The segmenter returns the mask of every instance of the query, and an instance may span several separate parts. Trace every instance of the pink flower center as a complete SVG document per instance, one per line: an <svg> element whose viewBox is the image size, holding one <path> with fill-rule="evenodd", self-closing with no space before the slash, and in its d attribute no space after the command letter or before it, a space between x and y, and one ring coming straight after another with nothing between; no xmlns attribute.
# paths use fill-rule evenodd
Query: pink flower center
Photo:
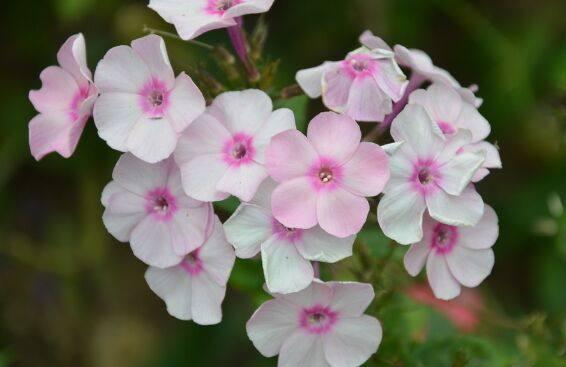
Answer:
<svg viewBox="0 0 566 367"><path fill-rule="evenodd" d="M343 173L342 167L338 165L339 164L332 159L322 157L310 168L309 173L310 178L311 176L311 181L316 190L329 190L337 188L339 184L342 177Z"/></svg>
<svg viewBox="0 0 566 367"><path fill-rule="evenodd" d="M226 163L230 165L234 165L238 166L243 164L247 164L251 162L255 156L256 151L253 145L253 137L250 136L244 133L237 133L229 140L224 144L223 153L223 158Z"/></svg>
<svg viewBox="0 0 566 367"><path fill-rule="evenodd" d="M455 128L451 123L443 121L438 121L437 123L444 135L450 135L454 134L457 130Z"/></svg>
<svg viewBox="0 0 566 367"><path fill-rule="evenodd" d="M303 309L300 314L299 321L300 326L310 334L325 334L331 331L338 319L338 313L333 311L327 306L316 305L312 307Z"/></svg>
<svg viewBox="0 0 566 367"><path fill-rule="evenodd" d="M355 54L350 56L342 62L342 68L351 78L364 77L371 76L377 71L378 63L368 55L360 54Z"/></svg>
<svg viewBox="0 0 566 367"><path fill-rule="evenodd" d="M167 187L162 188L157 188L147 193L146 197L146 212L151 215L156 219L164 221L170 220L177 209L175 197L171 194Z"/></svg>
<svg viewBox="0 0 566 367"><path fill-rule="evenodd" d="M278 239L289 242L290 243L294 243L298 241L302 238L303 234L303 229L291 228L287 227L282 224L274 218L272 220L272 230L273 234L277 236Z"/></svg>
<svg viewBox="0 0 566 367"><path fill-rule="evenodd" d="M413 187L423 195L427 195L439 188L438 187L437 184L441 177L438 166L435 161L430 159L428 160L420 160L415 163L413 167L413 173L411 179L412 184L413 182Z"/></svg>
<svg viewBox="0 0 566 367"><path fill-rule="evenodd" d="M169 105L169 97L170 93L165 83L153 77L142 89L139 93L140 97L140 104L144 113L153 119L158 119L163 118Z"/></svg>
<svg viewBox="0 0 566 367"><path fill-rule="evenodd" d="M187 255L180 264L181 268L191 276L195 276L199 274L203 269L203 262L200 258L199 254L200 248L192 252Z"/></svg>
<svg viewBox="0 0 566 367"><path fill-rule="evenodd" d="M209 14L219 15L223 15L227 10L236 5L240 4L244 0L209 0L207 5L205 9Z"/></svg>
<svg viewBox="0 0 566 367"><path fill-rule="evenodd" d="M433 249L438 253L443 253L441 254L449 253L453 249L457 242L458 238L458 231L457 227L448 225L442 223L438 223L433 229L431 247Z"/></svg>

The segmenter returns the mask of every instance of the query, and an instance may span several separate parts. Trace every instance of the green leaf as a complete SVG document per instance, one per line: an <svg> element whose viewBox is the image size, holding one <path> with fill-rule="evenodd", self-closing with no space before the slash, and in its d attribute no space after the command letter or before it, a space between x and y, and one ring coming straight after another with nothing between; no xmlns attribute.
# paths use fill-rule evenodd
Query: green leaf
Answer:
<svg viewBox="0 0 566 367"><path fill-rule="evenodd" d="M307 131L306 130L307 124L307 111L309 100L308 96L304 95L288 99L284 99L276 100L274 104L275 108L288 108L292 110L295 116L296 124L297 129L303 132Z"/></svg>

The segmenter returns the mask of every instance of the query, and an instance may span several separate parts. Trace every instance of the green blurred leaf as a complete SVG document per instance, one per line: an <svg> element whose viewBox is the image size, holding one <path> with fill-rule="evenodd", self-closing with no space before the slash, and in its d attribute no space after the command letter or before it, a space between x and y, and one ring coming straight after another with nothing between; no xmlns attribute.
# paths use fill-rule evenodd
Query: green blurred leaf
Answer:
<svg viewBox="0 0 566 367"><path fill-rule="evenodd" d="M307 110L309 99L307 95L303 95L287 99L280 99L275 101L274 106L276 108L288 108L292 110L295 116L296 124L297 129L303 132L307 131L306 130L307 124Z"/></svg>

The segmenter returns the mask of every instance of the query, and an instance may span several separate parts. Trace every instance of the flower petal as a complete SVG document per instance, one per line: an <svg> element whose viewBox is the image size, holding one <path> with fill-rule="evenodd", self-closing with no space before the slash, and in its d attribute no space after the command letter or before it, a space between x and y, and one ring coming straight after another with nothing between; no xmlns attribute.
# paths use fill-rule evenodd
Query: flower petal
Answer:
<svg viewBox="0 0 566 367"><path fill-rule="evenodd" d="M209 211L213 209L208 204L195 208L179 208L173 216L170 226L171 238L173 249L178 256L185 256L205 243L206 233L209 217Z"/></svg>
<svg viewBox="0 0 566 367"><path fill-rule="evenodd" d="M227 192L237 197L243 201L249 201L253 198L262 182L269 176L265 167L255 162L250 162L250 163L239 165L240 166L234 165L230 166L224 175L217 184L217 189L222 192Z"/></svg>
<svg viewBox="0 0 566 367"><path fill-rule="evenodd" d="M134 126L126 142L126 146L134 155L143 160L150 163L155 163L163 160L169 157L175 149L178 137L169 120L164 118L160 119L156 119L141 117Z"/></svg>
<svg viewBox="0 0 566 367"><path fill-rule="evenodd" d="M413 190L410 183L406 183L399 186L394 187L383 196L378 205L377 213L379 225L386 236L391 238L401 244L410 244L415 243L421 240L423 236L422 224L423 216L426 207L424 198L417 191Z"/></svg>
<svg viewBox="0 0 566 367"><path fill-rule="evenodd" d="M451 272L454 277L458 282L467 287L477 287L491 272L494 265L494 254L492 249L478 250L474 250L461 246L455 246L450 253L446 255L446 261Z"/></svg>
<svg viewBox="0 0 566 367"><path fill-rule="evenodd" d="M467 227L463 226L458 228L459 234L459 245L463 246L470 249L478 250L491 248L495 243L499 235L498 217L495 211L489 205L485 205L484 214L478 224L472 227Z"/></svg>
<svg viewBox="0 0 566 367"><path fill-rule="evenodd" d="M122 45L113 48L109 50L101 61L99 62L95 72L95 85L98 87L102 94L110 92L137 94L150 79L151 73L148 67L144 61L131 47Z"/></svg>
<svg viewBox="0 0 566 367"><path fill-rule="evenodd" d="M116 238L119 242L128 242L134 229L147 215L145 208L146 200L140 196L127 191L113 182L106 187L115 192L107 199L106 208L102 217L104 225L110 234Z"/></svg>
<svg viewBox="0 0 566 367"><path fill-rule="evenodd" d="M428 244L423 240L410 246L404 257L404 264L405 268L410 275L414 277L418 275L422 270L427 260L428 256L430 252L430 248Z"/></svg>
<svg viewBox="0 0 566 367"><path fill-rule="evenodd" d="M377 195L382 192L390 177L389 162L388 156L382 148L376 144L366 142L362 142L352 157L343 167L343 177L340 184L349 191L359 196L371 197Z"/></svg>
<svg viewBox="0 0 566 367"><path fill-rule="evenodd" d="M330 263L334 263L352 255L352 249L356 236L354 235L344 238L339 238L331 235L326 232L319 226L314 226L316 227L306 230L304 230L302 234L302 240L295 244L298 250L304 258L313 261L317 261Z"/></svg>
<svg viewBox="0 0 566 367"><path fill-rule="evenodd" d="M192 279L179 267L174 267L163 269L153 267L149 267L145 274L145 279L151 290L159 296L166 303L168 314L181 320L192 320L192 315L191 305L192 301Z"/></svg>
<svg viewBox="0 0 566 367"><path fill-rule="evenodd" d="M363 226L367 218L369 211L369 204L367 199L355 195L341 188L337 188L331 191L320 191L317 202L317 213L318 221L322 229L331 234L338 237L343 238L350 236L359 232Z"/></svg>
<svg viewBox="0 0 566 367"><path fill-rule="evenodd" d="M361 316L371 303L375 296L373 288L370 284L353 282L326 282L333 289L333 299L331 303L331 308L339 312L344 317L357 317Z"/></svg>
<svg viewBox="0 0 566 367"><path fill-rule="evenodd" d="M198 155L211 154L219 154L222 152L225 142L231 139L231 135L228 131L217 119L205 112L186 129L181 136L178 143L175 154L175 159L179 165L185 164Z"/></svg>
<svg viewBox="0 0 566 367"><path fill-rule="evenodd" d="M175 79L174 73L168 56L164 40L158 35L151 34L135 40L131 44L132 48L143 61L146 65L152 77L157 78L166 84L169 89L173 86Z"/></svg>
<svg viewBox="0 0 566 367"><path fill-rule="evenodd" d="M288 130L273 137L265 152L266 166L271 177L279 182L307 175L308 171L317 158L317 153L304 135L297 130Z"/></svg>
<svg viewBox="0 0 566 367"><path fill-rule="evenodd" d="M354 80L351 86L347 103L346 114L357 121L372 122L381 122L387 114L391 113L392 109L392 104L391 100L380 88L376 81L370 77L362 77Z"/></svg>
<svg viewBox="0 0 566 367"><path fill-rule="evenodd" d="M148 265L160 268L165 268L177 265L182 261L183 257L176 254L173 248L169 223L155 220L152 216L146 216L135 228L131 234L130 243L135 256Z"/></svg>
<svg viewBox="0 0 566 367"><path fill-rule="evenodd" d="M323 337L323 345L326 358L332 367L346 367L359 366L366 362L377 350L382 338L382 329L379 322L376 318L365 315L353 318L341 319L335 326L333 332L328 334Z"/></svg>
<svg viewBox="0 0 566 367"><path fill-rule="evenodd" d="M484 210L484 204L482 199L473 186L469 185L459 196L455 196L447 194L441 190L437 190L434 194L426 196L426 201L429 213L431 217L445 224L457 226L469 226L476 225L482 217Z"/></svg>
<svg viewBox="0 0 566 367"><path fill-rule="evenodd" d="M461 111L456 123L460 127L469 130L472 134L472 140L475 142L480 141L484 139L489 135L491 131L491 127L489 123L478 111L475 107L467 103L463 103Z"/></svg>
<svg viewBox="0 0 566 367"><path fill-rule="evenodd" d="M329 108L329 109L340 113L345 111L348 101L353 80L350 76L343 72L338 62L333 65L329 65L327 69L323 74L322 87L323 92L322 96L324 105Z"/></svg>
<svg viewBox="0 0 566 367"><path fill-rule="evenodd" d="M275 234L261 245L262 260L265 278L267 286L270 292L285 294L298 292L306 288L312 281L314 277L314 271L310 262L302 257L293 244L287 241L279 240Z"/></svg>
<svg viewBox="0 0 566 367"><path fill-rule="evenodd" d="M51 112L62 113L70 111L73 100L79 92L79 88L76 82L70 73L59 67L51 66L42 71L40 75L42 86L40 90L33 90L29 92L29 98L37 111L41 113L49 113Z"/></svg>
<svg viewBox="0 0 566 367"><path fill-rule="evenodd" d="M261 305L246 324L246 328L248 336L260 353L266 357L273 357L279 353L283 344L294 331L297 327L296 319L299 312L299 307L280 298L268 301Z"/></svg>
<svg viewBox="0 0 566 367"><path fill-rule="evenodd" d="M86 46L85 39L82 33L79 33L69 37L58 52L57 57L58 62L61 67L72 75L80 88L85 89L89 87L89 82L92 78L92 74L87 65L86 54Z"/></svg>
<svg viewBox="0 0 566 367"><path fill-rule="evenodd" d="M241 133L245 133L249 135L253 135L271 115L273 108L272 102L268 95L263 91L252 89L235 92L225 92L217 97L209 108L208 113L212 115L226 127L232 134Z"/></svg>
<svg viewBox="0 0 566 367"><path fill-rule="evenodd" d="M239 258L250 258L256 256L259 252L261 248L261 244L267 240L272 234L272 219L270 213L264 209L257 206L243 203L236 211L224 224L224 229L229 242L233 245Z"/></svg>
<svg viewBox="0 0 566 367"><path fill-rule="evenodd" d="M169 97L169 107L167 110L167 116L173 128L177 133L181 133L197 118L205 111L205 102L204 97L201 92L190 77L184 73L181 73L176 80L173 88Z"/></svg>
<svg viewBox="0 0 566 367"><path fill-rule="evenodd" d="M127 153L122 155L119 159L113 171L112 178L119 184L126 189L144 198L148 191L156 188L163 187L166 183L171 168L172 160L163 161L157 164L149 164L137 158L131 154Z"/></svg>
<svg viewBox="0 0 566 367"><path fill-rule="evenodd" d="M204 270L216 284L223 286L226 285L235 262L235 257L234 250L227 240L223 228L222 224L217 216L214 216L213 223L213 230L210 236L199 250L199 258L204 262Z"/></svg>
<svg viewBox="0 0 566 367"><path fill-rule="evenodd" d="M34 157L38 161L51 152L56 152L67 159L74 153L87 120L85 119L72 122L67 114L63 113L47 113L35 116L29 123L29 141L31 153Z"/></svg>
<svg viewBox="0 0 566 367"><path fill-rule="evenodd" d="M299 366L318 367L330 367L330 364L326 361L323 349L323 345L322 338L315 334L307 334L302 331L296 331L286 339L282 346L279 354L278 367L295 367Z"/></svg>
<svg viewBox="0 0 566 367"><path fill-rule="evenodd" d="M426 266L428 280L435 296L436 297L443 300L449 300L457 297L460 293L461 289L460 285L451 273L449 269L444 256L433 253L431 253L428 258Z"/></svg>
<svg viewBox="0 0 566 367"><path fill-rule="evenodd" d="M272 211L276 219L284 225L290 228L299 228L306 229L314 227L318 223L317 214L317 197L308 178L304 177L299 177L283 183L278 186L274 191L272 195Z"/></svg>
<svg viewBox="0 0 566 367"><path fill-rule="evenodd" d="M225 12L224 17L234 18L249 14L254 14L263 13L269 11L275 0L247 0L231 7Z"/></svg>
<svg viewBox="0 0 566 367"><path fill-rule="evenodd" d="M326 62L319 66L311 68L301 70L296 73L296 80L299 85L310 98L319 98L322 94L322 81L323 75L325 71L328 67L330 63Z"/></svg>
<svg viewBox="0 0 566 367"><path fill-rule="evenodd" d="M198 324L203 325L212 325L220 323L222 318L222 311L221 306L225 297L226 287L219 285L205 272L201 272L192 279L192 293L191 304L193 321Z"/></svg>
<svg viewBox="0 0 566 367"><path fill-rule="evenodd" d="M283 108L274 111L269 118L256 132L254 138L254 146L256 149L256 155L254 160L259 163L265 163L265 151L268 145L271 141L272 137L284 131L295 129L295 118L293 112L289 109Z"/></svg>
<svg viewBox="0 0 566 367"><path fill-rule="evenodd" d="M356 122L349 117L332 112L324 112L319 114L310 121L308 128L307 137L310 142L319 155L326 158L330 158L342 164L347 162L357 150L360 144L361 136L361 131Z"/></svg>
<svg viewBox="0 0 566 367"><path fill-rule="evenodd" d="M464 189L468 186L475 173L482 164L484 160L484 156L474 153L463 153L457 155L441 167L441 179L436 183L449 194L454 195L460 195Z"/></svg>
<svg viewBox="0 0 566 367"><path fill-rule="evenodd" d="M396 142L403 141L407 143L403 146L409 146L417 154L419 158L426 159L435 157L442 149L444 144L443 136L438 127L430 118L422 106L409 104L405 108L394 120L391 127L391 134Z"/></svg>
<svg viewBox="0 0 566 367"><path fill-rule="evenodd" d="M230 194L218 191L217 188L218 183L226 173L229 167L223 160L221 154L208 154L198 156L184 164L180 164L183 186L186 193L197 200L210 202L223 200L230 196Z"/></svg>

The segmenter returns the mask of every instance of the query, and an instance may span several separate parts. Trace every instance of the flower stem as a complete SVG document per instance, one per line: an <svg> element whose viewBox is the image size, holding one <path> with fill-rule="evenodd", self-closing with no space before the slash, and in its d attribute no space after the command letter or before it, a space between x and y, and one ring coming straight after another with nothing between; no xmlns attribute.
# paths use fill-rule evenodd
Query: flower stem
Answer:
<svg viewBox="0 0 566 367"><path fill-rule="evenodd" d="M420 75L416 74L413 74L410 79L404 94L401 99L394 104L391 113L385 116L384 121L376 126L373 130L364 137L364 141L368 141L371 142L376 140L388 129L395 118L404 108L407 105L409 97L412 92L417 89L423 84L426 79Z"/></svg>
<svg viewBox="0 0 566 367"><path fill-rule="evenodd" d="M257 69L253 64L250 59L247 45L246 44L245 36L243 28L243 18L241 17L236 18L237 25L228 28L228 33L234 49L235 49L236 53L247 71L249 80L254 82L260 79L260 75Z"/></svg>
<svg viewBox="0 0 566 367"><path fill-rule="evenodd" d="M318 279L320 279L320 266L319 262L313 261L312 264L314 272L314 277Z"/></svg>
<svg viewBox="0 0 566 367"><path fill-rule="evenodd" d="M215 47L206 43L200 41L194 40L184 40L176 34L169 32L152 28L145 25L144 24L143 32L151 34L154 34L178 40L185 41L194 45L197 46L204 48L208 50L213 50L216 48Z"/></svg>

